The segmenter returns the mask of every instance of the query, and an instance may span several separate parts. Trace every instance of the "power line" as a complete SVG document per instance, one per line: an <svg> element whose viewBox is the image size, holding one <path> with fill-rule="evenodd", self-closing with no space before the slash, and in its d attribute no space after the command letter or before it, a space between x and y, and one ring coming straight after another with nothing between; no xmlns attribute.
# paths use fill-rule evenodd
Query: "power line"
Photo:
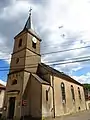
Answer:
<svg viewBox="0 0 90 120"><path fill-rule="evenodd" d="M53 66L54 66L57 65L55 66L59 65L68 64L75 63L79 62L77 63L82 62L86 62L90 61L90 59L84 59L82 60L78 60L70 61L59 63L51 63L48 65ZM18 69L12 68L14 69L10 68L12 69L0 69L0 71L5 71L14 70L23 69L21 68L16 68ZM35 68L36 66L29 67L29 64L28 67L24 67L27 68Z"/></svg>
<svg viewBox="0 0 90 120"><path fill-rule="evenodd" d="M43 53L42 55L51 54L62 52L66 52L79 49L89 48L90 46L85 46L83 47L73 48L65 50L58 51L52 52Z"/></svg>
<svg viewBox="0 0 90 120"><path fill-rule="evenodd" d="M36 56L38 55L30 55L28 56L24 56L20 57L22 56L13 57L5 59L0 59L0 60L4 60L15 59L20 58L24 58Z"/></svg>
<svg viewBox="0 0 90 120"><path fill-rule="evenodd" d="M65 61L63 62L67 61L74 60L80 59L78 60L85 58L89 58L90 56L84 56L82 57L77 57L65 60L61 60L51 61L46 62L49 63L60 62Z"/></svg>
<svg viewBox="0 0 90 120"><path fill-rule="evenodd" d="M10 71L15 70L19 70L24 69L21 67L22 68L19 67L17 68L5 69L0 69L0 71L9 71L12 70ZM23 67L26 68L34 68L38 66L36 66L28 67L30 66L26 67Z"/></svg>
<svg viewBox="0 0 90 120"><path fill-rule="evenodd" d="M74 48L62 50L51 52L49 52L41 54L43 57L45 55L57 53L66 52L79 49L89 48L90 46L86 46L82 47ZM16 59L18 57L21 58L29 57L36 56L38 55L28 55L30 56L25 56L21 57L17 56L17 57L12 57L12 59ZM1 60L6 60L11 59L9 58L7 59L0 59Z"/></svg>
<svg viewBox="0 0 90 120"><path fill-rule="evenodd" d="M49 64L50 65L55 66L56 65L60 65L73 63L81 62L85 62L90 61L90 59L84 59L86 60L82 60L70 61L61 63Z"/></svg>
<svg viewBox="0 0 90 120"><path fill-rule="evenodd" d="M35 64L31 64L21 65L9 66L0 67L1 68L13 68L24 67L33 65L37 65L39 63Z"/></svg>
<svg viewBox="0 0 90 120"><path fill-rule="evenodd" d="M74 45L75 43L70 44L72 43L66 44L65 42L64 45L61 45L64 43L57 43L55 44L47 45L41 46L42 48L47 47L54 47L52 46L58 47L54 45L57 45L66 46L70 45ZM78 40L75 42L79 42L83 40ZM86 44L88 42L90 42L90 41L86 41ZM85 42L84 42L83 42L80 44L85 43Z"/></svg>
<svg viewBox="0 0 90 120"><path fill-rule="evenodd" d="M75 60L79 59L80 60L81 59L90 58L90 56L84 56L82 57L77 57L65 60L61 60L51 61L45 62L46 64L51 63L62 62L66 62L71 60ZM14 66L8 66L0 67L0 68L4 68L15 67L21 67L25 65L17 65L19 66L16 65ZM36 64L27 64L24 66L33 65L38 65Z"/></svg>

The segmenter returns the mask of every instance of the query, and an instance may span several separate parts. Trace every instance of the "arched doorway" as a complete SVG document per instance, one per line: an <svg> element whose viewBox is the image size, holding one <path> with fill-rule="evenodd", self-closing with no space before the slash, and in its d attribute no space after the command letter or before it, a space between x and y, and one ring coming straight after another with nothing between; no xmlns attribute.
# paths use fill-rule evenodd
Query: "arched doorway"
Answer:
<svg viewBox="0 0 90 120"><path fill-rule="evenodd" d="M14 115L15 103L15 97L10 97L9 101L8 114L8 118L11 119L12 119Z"/></svg>

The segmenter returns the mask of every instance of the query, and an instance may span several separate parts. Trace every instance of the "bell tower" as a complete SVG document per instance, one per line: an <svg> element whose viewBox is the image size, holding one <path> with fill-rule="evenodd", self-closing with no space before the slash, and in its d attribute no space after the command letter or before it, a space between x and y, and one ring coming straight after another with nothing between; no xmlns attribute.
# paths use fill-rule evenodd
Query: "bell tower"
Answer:
<svg viewBox="0 0 90 120"><path fill-rule="evenodd" d="M7 84L6 89L4 102L4 106L5 110L3 112L3 116L7 117L5 118L10 118L10 119L15 117L16 115L19 119L22 115L23 117L22 102L25 98L24 97L24 93L27 88L28 81L30 81L30 77L32 73L36 73L38 65L41 61L40 48L40 43L41 39L40 38L32 28L31 19L31 11L30 9L30 13L26 23L23 30L18 34L14 37L14 46L12 55L11 59L10 70L8 76Z"/></svg>
<svg viewBox="0 0 90 120"><path fill-rule="evenodd" d="M37 69L38 63L42 62L41 61L40 48L40 43L41 39L40 38L33 29L32 27L31 14L31 10L30 8L30 13L26 23L23 30L17 35L13 38L15 39L13 52L12 55L10 68L10 72L19 70L19 69L21 70L22 69L26 70L30 72L34 72L35 73Z"/></svg>

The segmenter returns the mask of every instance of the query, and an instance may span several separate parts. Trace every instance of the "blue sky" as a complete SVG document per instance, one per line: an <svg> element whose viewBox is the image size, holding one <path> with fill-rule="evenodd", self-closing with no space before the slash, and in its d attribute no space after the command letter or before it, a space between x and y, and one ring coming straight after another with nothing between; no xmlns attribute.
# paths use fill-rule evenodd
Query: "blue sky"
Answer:
<svg viewBox="0 0 90 120"><path fill-rule="evenodd" d="M5 70L6 68L0 68L0 75L0 79L4 81L7 81L7 74L10 72L8 70L6 71L1 71L1 70ZM5 67L3 66L7 67L7 69L9 69L9 65L6 61L0 60L0 67Z"/></svg>
<svg viewBox="0 0 90 120"><path fill-rule="evenodd" d="M41 47L41 54L49 52L59 51L63 50L76 48L79 47L89 46L90 44L90 2L87 0L55 0L37 0L37 3L36 0L7 0L2 0L4 1L0 1L0 60L0 67L9 66L10 62L10 57L13 50L14 40L14 36L22 30L28 17L28 15L30 7L32 7L32 20L35 31L38 33L42 40ZM61 71L71 76L81 83L90 83L90 70L89 72L90 66L90 61L86 62L83 62L70 64L66 64L55 66L54 67L60 71ZM78 57L90 56L89 50L90 48L84 48L86 49L82 49L65 52L60 52L53 54L49 54L42 56L42 61L48 64L49 64L50 61L66 60ZM0 71L0 80L6 81L7 79L7 75L8 71ZM59 30L59 26L64 26L60 29ZM4 70L3 67L2 70ZM64 34L65 36L62 35ZM4 59L6 60L1 60Z"/></svg>
<svg viewBox="0 0 90 120"><path fill-rule="evenodd" d="M72 74L76 76L80 76L88 72L89 72L90 68L90 65L89 67L85 67L76 71L75 70Z"/></svg>

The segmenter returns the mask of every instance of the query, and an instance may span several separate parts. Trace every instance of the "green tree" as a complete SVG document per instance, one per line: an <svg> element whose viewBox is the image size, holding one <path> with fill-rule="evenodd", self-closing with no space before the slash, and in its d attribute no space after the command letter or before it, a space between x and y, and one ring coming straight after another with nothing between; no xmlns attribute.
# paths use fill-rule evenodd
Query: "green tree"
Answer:
<svg viewBox="0 0 90 120"><path fill-rule="evenodd" d="M90 84L83 84L83 86L84 88L89 90L90 92Z"/></svg>

